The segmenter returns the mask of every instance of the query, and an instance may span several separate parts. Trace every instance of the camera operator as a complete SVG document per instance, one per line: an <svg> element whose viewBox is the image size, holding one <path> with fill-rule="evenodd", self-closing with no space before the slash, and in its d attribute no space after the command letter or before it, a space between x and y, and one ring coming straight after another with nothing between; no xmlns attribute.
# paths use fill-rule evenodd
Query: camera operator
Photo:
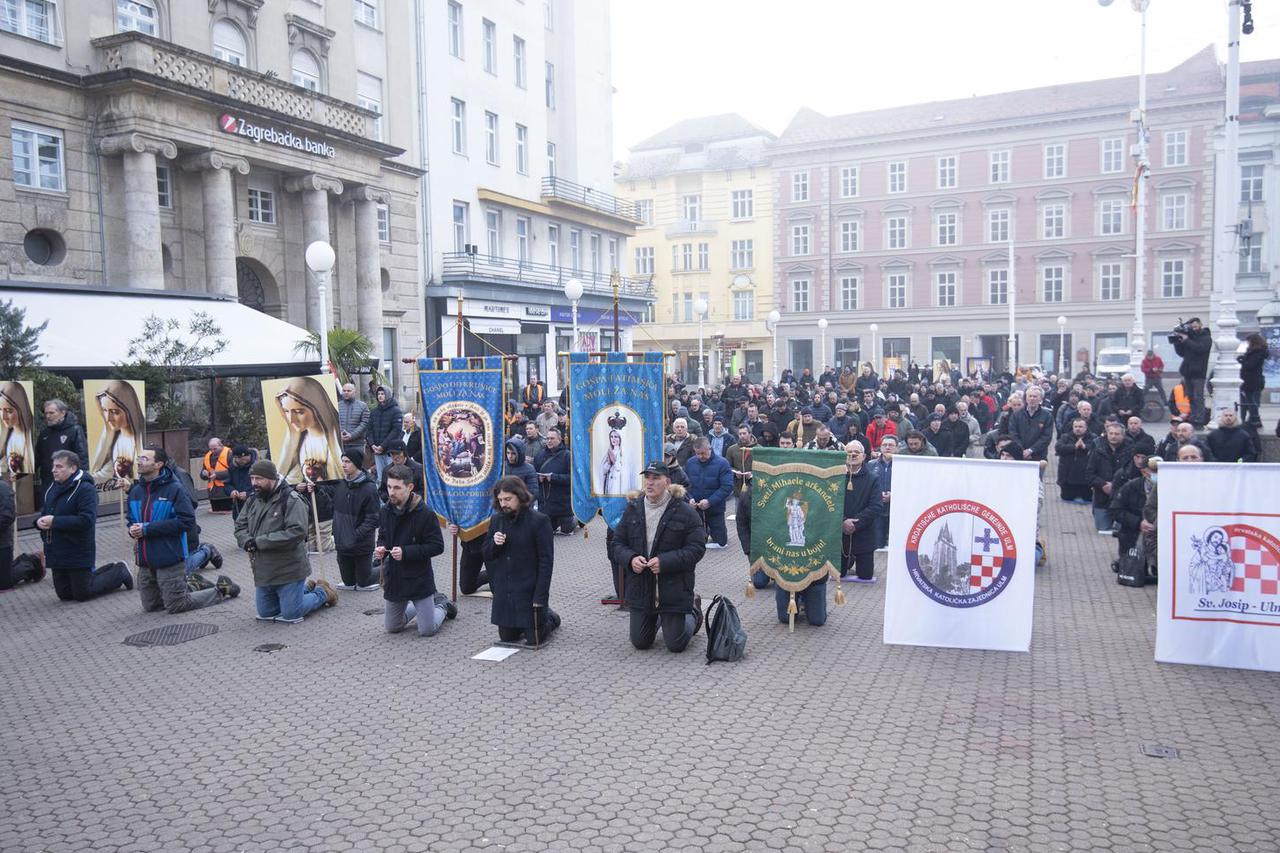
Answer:
<svg viewBox="0 0 1280 853"><path fill-rule="evenodd" d="M1173 329L1168 339L1182 360L1179 370L1190 398L1190 420L1197 429L1203 427L1207 422L1204 393L1209 360L1213 344L1210 331L1203 327L1198 317L1194 317L1185 323L1181 323Z"/></svg>

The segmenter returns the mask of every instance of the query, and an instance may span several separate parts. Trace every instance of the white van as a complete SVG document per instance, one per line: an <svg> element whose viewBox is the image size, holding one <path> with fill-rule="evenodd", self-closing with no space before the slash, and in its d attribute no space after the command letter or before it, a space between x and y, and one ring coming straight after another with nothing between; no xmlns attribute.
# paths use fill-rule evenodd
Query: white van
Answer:
<svg viewBox="0 0 1280 853"><path fill-rule="evenodd" d="M1118 377L1130 371L1130 358L1131 354L1129 348L1113 347L1100 349L1098 355L1095 373L1098 378L1107 377Z"/></svg>

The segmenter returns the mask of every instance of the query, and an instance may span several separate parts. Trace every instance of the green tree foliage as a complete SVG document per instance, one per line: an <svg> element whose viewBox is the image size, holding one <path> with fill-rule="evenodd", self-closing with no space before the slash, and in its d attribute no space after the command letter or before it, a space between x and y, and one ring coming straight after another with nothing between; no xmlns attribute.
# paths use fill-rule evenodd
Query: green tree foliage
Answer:
<svg viewBox="0 0 1280 853"><path fill-rule="evenodd" d="M380 383L384 381L373 368L374 358L374 348L369 338L356 330L336 327L329 331L328 336L329 357L339 381L344 384L350 381L352 376L358 374L374 374ZM307 337L295 344L294 352L319 359L320 343L319 332L309 331Z"/></svg>
<svg viewBox="0 0 1280 853"><path fill-rule="evenodd" d="M10 378L17 375L20 369L39 365L41 358L38 348L38 338L47 327L48 320L37 327L28 326L26 322L26 310L18 307L11 301L0 300L0 377Z"/></svg>
<svg viewBox="0 0 1280 853"><path fill-rule="evenodd" d="M183 401L180 397L178 385L210 375L210 370L200 367L223 351L227 345L221 329L210 314L198 311L193 313L185 325L175 318L163 319L153 314L144 318L141 334L129 341L128 354L130 361L117 364L113 374L119 378L145 381L149 407L154 413L154 423L162 430L180 428L187 425Z"/></svg>

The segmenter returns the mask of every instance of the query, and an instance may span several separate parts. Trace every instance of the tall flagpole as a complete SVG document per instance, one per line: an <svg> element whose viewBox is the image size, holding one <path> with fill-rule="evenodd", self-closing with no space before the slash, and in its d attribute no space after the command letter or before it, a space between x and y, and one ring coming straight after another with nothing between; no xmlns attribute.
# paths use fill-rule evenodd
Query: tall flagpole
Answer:
<svg viewBox="0 0 1280 853"><path fill-rule="evenodd" d="M1016 281L1014 247L1014 219L1011 214L1009 227L1007 248L1009 261L1008 272L1008 327L1007 350L1008 370L1011 375L1016 374L1018 364L1017 355L1017 343L1015 326L1016 320Z"/></svg>

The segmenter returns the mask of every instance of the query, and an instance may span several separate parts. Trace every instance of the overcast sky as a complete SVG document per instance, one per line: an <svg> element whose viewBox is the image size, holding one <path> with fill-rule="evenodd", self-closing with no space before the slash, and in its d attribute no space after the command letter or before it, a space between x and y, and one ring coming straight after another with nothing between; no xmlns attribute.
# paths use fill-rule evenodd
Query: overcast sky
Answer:
<svg viewBox="0 0 1280 853"><path fill-rule="evenodd" d="M1138 74L1141 19L1128 0L1116 0L1104 9L1097 0L612 0L615 158L625 159L630 146L682 119L734 111L778 134L802 105L829 115L1009 91L1059 83ZM1151 0L1148 12L1148 72L1168 70L1212 42L1225 63L1227 21L1226 0ZM1280 3L1254 0L1256 31L1242 40L1242 61L1280 58Z"/></svg>

